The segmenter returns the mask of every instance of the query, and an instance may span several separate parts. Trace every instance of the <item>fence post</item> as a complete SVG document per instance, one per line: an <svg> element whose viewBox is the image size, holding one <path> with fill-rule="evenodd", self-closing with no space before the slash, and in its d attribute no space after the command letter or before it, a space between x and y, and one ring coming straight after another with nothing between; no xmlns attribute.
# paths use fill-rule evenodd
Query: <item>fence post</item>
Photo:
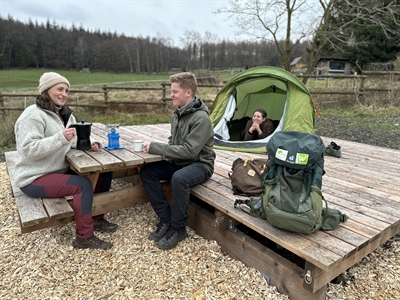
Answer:
<svg viewBox="0 0 400 300"><path fill-rule="evenodd" d="M358 99L359 103L363 104L364 100L364 88L365 80L366 76L362 76L361 78L359 91L359 95Z"/></svg>
<svg viewBox="0 0 400 300"><path fill-rule="evenodd" d="M3 108L4 108L4 102L3 97L1 91L0 94L0 107ZM0 115L4 115L5 114L5 110L1 109L3 110L0 110Z"/></svg>
<svg viewBox="0 0 400 300"><path fill-rule="evenodd" d="M163 110L166 110L166 90L165 83L160 84L162 85L162 96L163 106Z"/></svg>
<svg viewBox="0 0 400 300"><path fill-rule="evenodd" d="M107 107L108 105L108 91L105 84L104 86L103 84L102 90L103 88L104 96L104 103Z"/></svg>

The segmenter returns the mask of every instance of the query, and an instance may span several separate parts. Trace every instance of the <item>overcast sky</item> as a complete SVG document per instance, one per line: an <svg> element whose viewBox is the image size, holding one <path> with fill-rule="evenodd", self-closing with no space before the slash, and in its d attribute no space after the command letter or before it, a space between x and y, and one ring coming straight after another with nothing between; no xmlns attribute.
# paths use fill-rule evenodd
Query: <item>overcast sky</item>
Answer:
<svg viewBox="0 0 400 300"><path fill-rule="evenodd" d="M77 28L82 24L84 29L116 32L128 36L157 37L172 38L176 46L181 46L180 39L186 30L198 32L203 37L206 31L216 35L221 39L225 38L234 41L245 37L234 36L236 28L231 26L232 21L225 20L227 16L213 13L216 9L228 5L228 1L210 0L114 0L103 1L97 0L92 1L84 0L0 0L0 15L5 19L9 14L15 19L25 23L30 19L34 22L43 23L56 21L57 25L63 25L69 29L73 23Z"/></svg>

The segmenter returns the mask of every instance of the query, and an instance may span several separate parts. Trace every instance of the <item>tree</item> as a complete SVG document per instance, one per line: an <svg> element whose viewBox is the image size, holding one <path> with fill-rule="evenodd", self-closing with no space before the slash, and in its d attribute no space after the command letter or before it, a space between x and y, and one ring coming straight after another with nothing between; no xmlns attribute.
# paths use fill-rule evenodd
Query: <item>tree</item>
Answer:
<svg viewBox="0 0 400 300"><path fill-rule="evenodd" d="M359 19L354 22L352 22L347 26L347 30L350 32L350 37L343 37L339 36L335 42L327 45L324 49L324 53L345 53L346 56L354 58L357 60L357 65L361 68L357 71L362 71L363 64L370 62L384 62L393 61L396 59L396 55L400 53L400 48L399 21L400 15L395 13L393 15L396 19L390 19L385 23L386 29L382 28L381 24L366 24L365 20ZM341 26L351 20L348 16L348 14L335 14L331 16L331 21L332 26ZM389 0L383 0L382 4L388 7L392 1ZM338 3L337 6L340 7L342 3ZM342 9L339 11L342 12L346 10Z"/></svg>
<svg viewBox="0 0 400 300"><path fill-rule="evenodd" d="M400 4L396 1L366 0L293 0L278 1L272 0L263 1L259 0L230 0L229 6L218 9L216 13L224 13L235 20L235 24L239 27L239 34L245 34L257 39L273 41L281 57L285 69L290 71L291 52L302 41L309 40L311 45L308 49L308 59L307 74L311 74L324 48L327 44L335 45L339 39L343 41L348 41L352 33L350 28L353 23L362 20L365 26L379 26L387 36L394 34L400 34L398 30L399 26L398 19ZM347 21L341 24L332 22L332 16L346 16ZM397 33L393 29L391 24L394 19L397 29Z"/></svg>
<svg viewBox="0 0 400 300"><path fill-rule="evenodd" d="M228 7L224 7L217 10L217 13L227 13L229 18L235 19L235 23L239 28L238 34L244 34L256 39L271 41L275 44L277 49L280 54L285 69L290 71L290 55L293 48L304 38L311 35L312 29L303 28L300 18L311 20L314 18L310 14L311 7L306 3L306 0L299 1L293 0L280 1L270 0L266 1L256 0L231 0ZM291 24L297 22L296 26Z"/></svg>
<svg viewBox="0 0 400 300"><path fill-rule="evenodd" d="M85 40L83 36L79 36L77 39L75 49L75 53L77 57L77 62L79 62L80 68L81 69L83 69L85 66L84 62L84 58L87 46L86 45Z"/></svg>

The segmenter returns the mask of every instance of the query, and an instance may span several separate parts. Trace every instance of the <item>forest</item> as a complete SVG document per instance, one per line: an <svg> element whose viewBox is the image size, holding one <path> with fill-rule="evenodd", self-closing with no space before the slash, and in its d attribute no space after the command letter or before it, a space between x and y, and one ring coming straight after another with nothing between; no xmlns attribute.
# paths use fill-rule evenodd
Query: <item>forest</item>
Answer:
<svg viewBox="0 0 400 300"><path fill-rule="evenodd" d="M280 66L281 59L273 43L252 41L233 42L228 40L221 40L207 31L202 38L198 33L188 32L180 39L188 41L184 47L176 47L170 39L150 37L128 37L122 34L107 32L93 31L89 32L81 27L66 28L48 20L45 24L40 24L30 21L26 24L16 20L9 16L8 19L0 18L0 47L1 51L0 68L40 68L71 69L80 70L84 68L101 71L120 73L165 73L172 69L188 70L203 69L214 70L218 69L241 68L263 65ZM302 56L306 46L302 44L293 53L293 57Z"/></svg>
<svg viewBox="0 0 400 300"><path fill-rule="evenodd" d="M73 25L69 28L48 19L45 24L30 20L25 23L16 20L11 16L4 18L0 16L0 69L17 69L36 68L97 71L117 73L155 74L164 74L170 71L223 70L234 68L244 69L256 66L265 65L288 68L287 58L281 55L285 52L278 45L286 44L285 49L289 49L290 61L297 57L303 57L306 61L308 56L316 46L315 40L306 39L294 41L278 40L259 38L238 41L222 40L209 32L205 32L203 36L199 32L187 31L180 39L180 46L175 45L171 38L143 36L130 37L115 32L96 30L90 31L84 29L82 25L78 26ZM354 25L349 29L357 33L357 37L362 42L357 42L355 47L338 47L338 42L326 42L322 50L318 50L319 56L354 58L362 69L362 64L369 63L393 61L400 51L399 35L388 37L379 25L368 29L358 25ZM331 23L339 29L339 23L344 21L335 17Z"/></svg>

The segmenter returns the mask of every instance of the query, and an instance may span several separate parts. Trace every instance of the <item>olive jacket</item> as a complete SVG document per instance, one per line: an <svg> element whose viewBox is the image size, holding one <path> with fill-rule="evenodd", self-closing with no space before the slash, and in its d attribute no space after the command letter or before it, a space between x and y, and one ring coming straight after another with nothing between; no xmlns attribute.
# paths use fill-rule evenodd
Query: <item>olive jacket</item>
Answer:
<svg viewBox="0 0 400 300"><path fill-rule="evenodd" d="M214 170L215 153L213 149L213 141L214 131L209 117L208 108L201 99L194 97L189 103L182 107L175 110L172 116L171 123L171 134L168 139L168 143L151 142L149 149L149 153L154 154L163 155L169 158L178 166L185 166L192 162L202 162L211 176Z"/></svg>

